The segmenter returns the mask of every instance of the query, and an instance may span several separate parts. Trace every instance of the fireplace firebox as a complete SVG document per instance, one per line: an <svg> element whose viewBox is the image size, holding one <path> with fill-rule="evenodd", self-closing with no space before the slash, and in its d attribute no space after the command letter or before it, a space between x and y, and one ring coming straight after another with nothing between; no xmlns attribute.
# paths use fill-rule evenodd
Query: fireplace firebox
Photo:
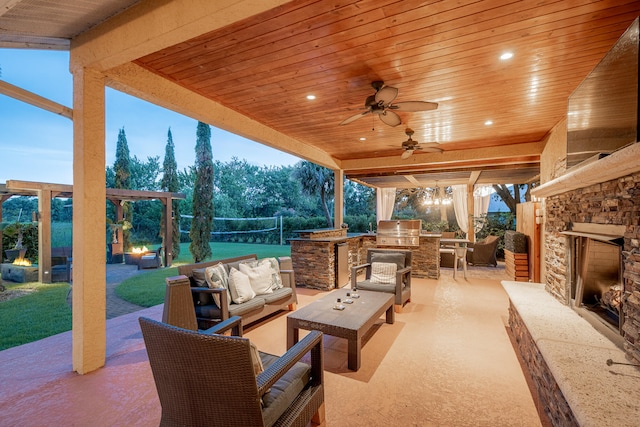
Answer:
<svg viewBox="0 0 640 427"><path fill-rule="evenodd" d="M584 318L621 348L623 347L622 329L624 321L624 314L623 307L625 296L623 273L624 264L622 258L622 254L624 226L592 224L573 224L572 231L562 232L571 239L570 249L571 255L571 291L572 307Z"/></svg>

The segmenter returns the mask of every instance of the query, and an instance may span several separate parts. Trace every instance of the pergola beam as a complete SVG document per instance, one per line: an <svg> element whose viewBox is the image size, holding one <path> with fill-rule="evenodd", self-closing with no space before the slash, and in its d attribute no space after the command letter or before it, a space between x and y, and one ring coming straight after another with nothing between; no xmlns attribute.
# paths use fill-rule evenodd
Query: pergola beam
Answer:
<svg viewBox="0 0 640 427"><path fill-rule="evenodd" d="M39 229L39 258L41 267L39 271L39 280L44 283L51 283L50 265L51 261L51 198L73 198L73 186L66 184L47 183L30 181L9 180L4 184L0 184L0 201L3 202L13 196L21 196L38 197ZM106 198L116 206L116 220L122 220L121 201L159 200L163 205L165 217L171 219L173 210L171 201L185 199L185 195L181 193L106 188ZM165 235L163 240L165 244L164 257L164 266L171 266L173 258L171 247L173 228L171 223L169 227L165 222ZM0 204L0 222L2 219L2 213ZM0 242L0 251L2 247Z"/></svg>
<svg viewBox="0 0 640 427"><path fill-rule="evenodd" d="M73 110L70 108L43 97L2 80L0 80L0 93L10 97L67 118L73 121Z"/></svg>

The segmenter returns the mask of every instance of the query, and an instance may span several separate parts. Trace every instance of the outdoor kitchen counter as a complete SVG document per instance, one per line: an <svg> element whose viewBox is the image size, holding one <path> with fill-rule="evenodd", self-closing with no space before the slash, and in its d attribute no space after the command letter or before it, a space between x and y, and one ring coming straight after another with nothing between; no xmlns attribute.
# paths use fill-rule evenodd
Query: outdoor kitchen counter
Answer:
<svg viewBox="0 0 640 427"><path fill-rule="evenodd" d="M509 326L515 338L516 344L536 384L542 405L559 424L589 426L636 426L640 416L640 406L637 399L640 394L639 370L631 366L615 364L608 365L606 360L627 363L624 352L606 338L568 306L562 304L546 291L543 284L506 281L501 282L509 298ZM569 411L574 420L563 419ZM561 395L557 391L549 379L556 383Z"/></svg>
<svg viewBox="0 0 640 427"><path fill-rule="evenodd" d="M336 236L334 230L320 230L312 232L305 237L287 239L291 245L291 256L295 273L297 285L316 289L329 290L336 288L337 274L337 249L338 245L346 244L348 248L348 258L347 263L350 272L351 267L366 262L367 249L375 248L403 249L412 251L412 275L416 277L438 279L440 274L439 251L440 234L424 234L419 236L419 246L386 246L376 245L376 233L368 233L347 235L346 230L342 230L344 235Z"/></svg>

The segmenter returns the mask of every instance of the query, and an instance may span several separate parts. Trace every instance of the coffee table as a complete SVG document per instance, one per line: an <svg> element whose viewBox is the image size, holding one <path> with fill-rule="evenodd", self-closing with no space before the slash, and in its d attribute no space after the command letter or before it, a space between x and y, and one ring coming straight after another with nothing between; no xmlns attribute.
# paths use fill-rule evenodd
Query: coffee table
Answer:
<svg viewBox="0 0 640 427"><path fill-rule="evenodd" d="M362 338L376 322L381 315L386 312L386 323L393 324L395 320L395 313L393 307L395 295L387 293L370 291L358 291L360 298L354 300L353 304L345 304L345 309L340 311L333 308L337 298L344 300L349 289L338 289L306 306L298 309L287 316L287 349L291 348L299 339L299 329L318 330L328 335L348 339L348 368L355 371L359 370L361 363L361 352Z"/></svg>

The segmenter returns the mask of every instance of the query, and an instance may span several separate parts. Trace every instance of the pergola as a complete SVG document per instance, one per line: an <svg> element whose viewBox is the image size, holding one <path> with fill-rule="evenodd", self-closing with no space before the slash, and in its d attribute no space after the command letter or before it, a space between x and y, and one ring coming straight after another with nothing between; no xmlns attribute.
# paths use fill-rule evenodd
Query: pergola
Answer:
<svg viewBox="0 0 640 427"><path fill-rule="evenodd" d="M51 283L51 198L73 198L74 190L72 185L12 180L8 180L5 184L0 184L0 221L2 221L2 203L14 196L29 196L38 198L38 213L37 218L38 224L39 262L38 276L40 281L44 283ZM163 204L165 216L163 239L164 245L164 265L169 267L172 263L171 243L173 231L172 214L173 210L171 201L184 199L186 195L179 193L146 191L106 188L106 198L115 206L116 220L123 220L123 209L122 202L129 201L133 202L143 200L158 200ZM0 231L0 253L2 253L2 231Z"/></svg>

